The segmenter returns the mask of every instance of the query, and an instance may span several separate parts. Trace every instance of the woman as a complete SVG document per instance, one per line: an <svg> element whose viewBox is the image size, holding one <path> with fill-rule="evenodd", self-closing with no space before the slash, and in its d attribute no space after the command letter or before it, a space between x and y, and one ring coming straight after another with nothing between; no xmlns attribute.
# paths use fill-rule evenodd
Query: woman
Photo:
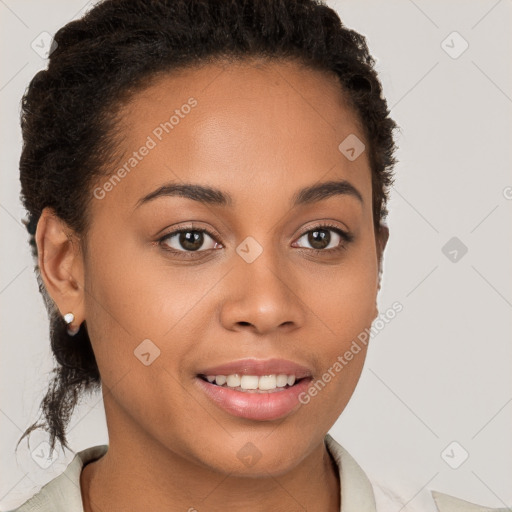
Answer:
<svg viewBox="0 0 512 512"><path fill-rule="evenodd" d="M383 254L387 242L386 205L395 159L392 121L363 36L344 27L334 11L312 0L288 1L107 0L57 32L48 69L35 75L23 100L22 124L24 144L20 165L23 198L40 287L50 313L52 350L59 364L42 405L43 418L23 434L42 426L49 431L51 451L58 440L66 448L66 426L81 394L102 388L110 443L78 452L69 467L17 510L22 511L210 510L250 510L375 511L373 488L361 468L328 432L351 398L363 366L368 343L356 343L378 315L376 302ZM438 510L456 510L460 500L436 494Z"/></svg>

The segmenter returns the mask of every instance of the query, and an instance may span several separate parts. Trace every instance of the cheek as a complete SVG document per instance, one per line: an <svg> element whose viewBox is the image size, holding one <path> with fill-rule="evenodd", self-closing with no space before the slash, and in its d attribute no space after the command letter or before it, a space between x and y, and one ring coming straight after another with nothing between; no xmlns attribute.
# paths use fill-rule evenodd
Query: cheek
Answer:
<svg viewBox="0 0 512 512"><path fill-rule="evenodd" d="M88 256L85 263L86 289L85 295L87 326L102 377L107 382L114 381L129 370L140 370L141 364L135 353L145 340L151 340L151 344L146 343L159 357L155 361L174 372L181 372L180 363L196 345L209 315L205 311L208 301L204 299L205 293L214 287L223 275L220 268L213 272L205 266L204 268L170 264L156 247L143 247L135 241L116 238L111 234L103 233L101 237L91 238L90 246L95 248Z"/></svg>
<svg viewBox="0 0 512 512"><path fill-rule="evenodd" d="M161 330L169 328L174 319L172 310L162 305L164 301L171 302L173 293L170 289L165 298L162 287L155 286L156 276L162 272L149 262L144 262L144 251L133 242L118 235L107 227L102 230L98 229L96 236L92 235L90 244L91 250L86 259L85 266L86 291L85 295L87 326L102 377L106 382L113 381L129 370L142 366L133 351L146 339L156 339ZM161 325L155 324L155 318L160 318ZM110 363L115 360L115 365Z"/></svg>
<svg viewBox="0 0 512 512"><path fill-rule="evenodd" d="M329 267L316 267L313 272L308 273L308 288L310 292L306 298L306 303L321 321L321 329L327 339L335 340L333 348L343 349L343 344L356 337L362 331L371 325L375 315L375 309L378 286L378 270L375 250L370 243L365 243L347 254L347 258L336 265Z"/></svg>
<svg viewBox="0 0 512 512"><path fill-rule="evenodd" d="M360 377L367 351L368 333L375 316L378 270L375 250L370 242L359 245L358 250L354 250L340 265L333 266L329 272L323 268L308 278L317 285L308 287L314 291L306 300L314 313L313 318L318 319L317 338L316 346L322 348L318 352L323 373L313 382L308 395L303 399L310 404L311 410L316 409L314 417L318 414L327 414L334 422L348 403ZM327 409L326 403L331 404Z"/></svg>

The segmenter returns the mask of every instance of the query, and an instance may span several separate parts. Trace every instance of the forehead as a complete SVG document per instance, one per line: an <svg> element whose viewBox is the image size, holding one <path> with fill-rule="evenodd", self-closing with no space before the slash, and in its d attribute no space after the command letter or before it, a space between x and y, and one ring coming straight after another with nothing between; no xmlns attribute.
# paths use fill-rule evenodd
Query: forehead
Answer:
<svg viewBox="0 0 512 512"><path fill-rule="evenodd" d="M112 172L124 167L123 177L109 194L109 199L122 198L122 204L134 207L142 196L168 181L213 184L217 188L229 191L232 197L259 196L263 200L268 194L285 193L286 188L293 190L316 181L343 178L350 179L362 193L371 192L369 163L365 152L356 161L350 161L340 152L339 145L348 137L355 136L363 142L364 136L356 115L348 105L336 78L326 73L306 68L293 62L220 62L158 76L149 86L133 95L120 111L118 128L121 135L118 147L121 157Z"/></svg>
<svg viewBox="0 0 512 512"><path fill-rule="evenodd" d="M238 121L247 127L262 121L262 116L272 121L277 121L269 131L278 133L281 127L289 128L290 122L297 122L297 129L304 133L315 131L322 133L328 128L341 134L349 127L359 130L358 116L348 105L346 93L341 87L338 77L331 73L312 69L293 61L267 61L254 59L249 61L219 62L174 71L168 74L162 73L151 79L151 84L133 95L120 111L121 124L131 132L138 131L148 132L155 120L166 120L190 98L194 98L198 103L199 108L194 110L194 120L201 116L204 122L209 113L216 118L228 117L233 125ZM250 118L240 117L240 113L251 114Z"/></svg>

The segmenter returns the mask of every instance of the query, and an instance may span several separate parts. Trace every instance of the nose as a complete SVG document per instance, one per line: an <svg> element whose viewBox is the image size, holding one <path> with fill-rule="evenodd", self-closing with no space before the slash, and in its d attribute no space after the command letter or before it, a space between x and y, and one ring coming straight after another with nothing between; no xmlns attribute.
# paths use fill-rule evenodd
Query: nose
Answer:
<svg viewBox="0 0 512 512"><path fill-rule="evenodd" d="M259 257L250 263L235 255L234 267L224 281L226 299L222 305L220 314L221 322L226 329L239 331L246 330L259 334L268 334L274 332L288 332L298 328L303 324L305 317L305 305L301 298L302 293L299 282L290 268L271 254L271 250L265 249Z"/></svg>

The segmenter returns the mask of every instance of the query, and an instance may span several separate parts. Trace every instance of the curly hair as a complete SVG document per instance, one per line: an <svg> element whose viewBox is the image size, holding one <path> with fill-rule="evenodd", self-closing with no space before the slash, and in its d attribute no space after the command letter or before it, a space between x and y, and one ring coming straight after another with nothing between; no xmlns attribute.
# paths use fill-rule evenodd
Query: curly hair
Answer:
<svg viewBox="0 0 512 512"><path fill-rule="evenodd" d="M40 422L36 421L23 434L17 444L34 429L43 428L50 433L50 447L54 449L56 438L67 450L66 429L74 409L83 394L100 389L101 379L84 320L78 335L70 339L64 321L42 282L37 260L36 228L43 209L48 207L84 240L90 225L89 206L94 178L105 176L116 155L116 113L134 93L147 87L153 79L176 70L225 59L241 61L256 57L271 60L292 60L339 78L340 86L364 131L372 176L373 219L376 229L387 214L386 203L393 176L395 144L393 132L397 125L391 118L364 36L345 27L335 11L318 0L103 0L80 19L68 23L56 32L47 68L34 75L22 99L21 121L23 145L20 161L21 200L28 213L28 220L23 220L29 233L37 280L49 315L51 347L56 363L47 392L40 405Z"/></svg>

